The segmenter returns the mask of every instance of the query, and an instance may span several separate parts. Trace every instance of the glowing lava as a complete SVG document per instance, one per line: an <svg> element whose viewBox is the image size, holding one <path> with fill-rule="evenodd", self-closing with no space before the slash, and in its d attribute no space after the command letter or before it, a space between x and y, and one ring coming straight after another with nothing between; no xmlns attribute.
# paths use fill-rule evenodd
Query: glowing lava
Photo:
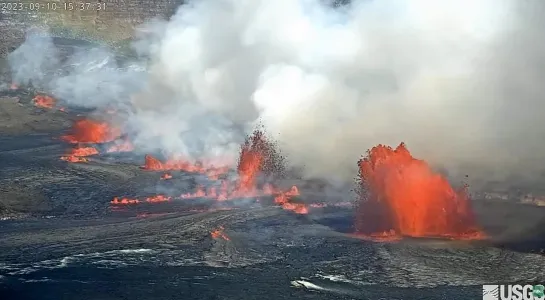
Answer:
<svg viewBox="0 0 545 300"><path fill-rule="evenodd" d="M382 145L378 145L370 150L367 156L358 161L361 187L359 193L361 198L356 219L356 226L357 232L365 235L382 237L391 236L470 238L482 236L477 228L471 208L467 190L455 191L444 177L433 172L426 162L413 158L402 142L396 149Z"/></svg>
<svg viewBox="0 0 545 300"><path fill-rule="evenodd" d="M249 137L241 148L240 157L237 169L239 176L238 189L238 193L249 195L255 193L256 181L258 175L261 170L261 167L264 161L264 156L267 150L266 148L267 144L264 142L263 135L260 131L255 131L253 135Z"/></svg>
<svg viewBox="0 0 545 300"><path fill-rule="evenodd" d="M240 155L237 167L238 180L231 182L224 179L207 187L199 185L194 193L184 193L176 197L169 197L161 196L149 197L145 200L122 198L115 198L110 203L114 205L125 205L146 202L152 203L169 201L175 199L186 199L205 198L218 201L222 201L265 196L274 197L276 203L284 209L292 211L298 214L308 214L308 208L305 204L291 202L292 198L299 195L296 185L286 192L281 190L268 183L258 184L258 176L263 173L270 175L276 169L280 169L281 162L276 161L277 157L274 144L266 141L261 131L256 130L245 142L241 147ZM162 171L179 170L188 172L205 174L212 180L218 180L219 176L225 174L229 171L229 167L215 167L214 164L201 162L193 163L186 159L174 158L169 159L164 162L150 155L146 155L143 169L154 171ZM162 180L172 179L172 174L165 173L161 176Z"/></svg>
<svg viewBox="0 0 545 300"><path fill-rule="evenodd" d="M45 95L37 95L33 98L34 104L35 106L43 108L47 108L50 109L54 107L56 103L56 100L53 98L49 96Z"/></svg>
<svg viewBox="0 0 545 300"><path fill-rule="evenodd" d="M178 170L193 173L198 173L205 174L211 179L216 180L222 175L228 172L229 168L226 166L217 167L210 163L206 163L200 162L194 163L188 160L183 159L179 158L172 158L164 162L150 155L145 155L145 163L142 168L147 170L158 171Z"/></svg>
<svg viewBox="0 0 545 300"><path fill-rule="evenodd" d="M111 204L116 205L126 205L144 203L142 202L152 203L167 202L171 200L173 198L163 195L156 195L148 197L143 201L138 199L123 197L124 198L114 197L110 202Z"/></svg>
<svg viewBox="0 0 545 300"><path fill-rule="evenodd" d="M224 233L224 228L225 227L221 226L211 232L212 239L218 239L220 238L225 240L228 241L230 240L228 236Z"/></svg>
<svg viewBox="0 0 545 300"><path fill-rule="evenodd" d="M148 197L146 198L146 202L150 203L167 202L171 200L173 198L163 195L156 195L154 196Z"/></svg>
<svg viewBox="0 0 545 300"><path fill-rule="evenodd" d="M80 147L72 149L70 154L72 155L81 157L95 155L99 153L97 149L93 147Z"/></svg>
<svg viewBox="0 0 545 300"><path fill-rule="evenodd" d="M83 119L76 122L73 127L70 134L62 137L62 139L70 143L103 143L112 141L118 138L121 134L120 130L116 128L111 127L108 123L90 120L88 119Z"/></svg>
<svg viewBox="0 0 545 300"><path fill-rule="evenodd" d="M88 159L84 157L81 157L69 155L68 156L64 156L60 157L61 160L66 161L72 163L77 163L88 162Z"/></svg>
<svg viewBox="0 0 545 300"><path fill-rule="evenodd" d="M65 156L63 156L59 159L69 162L86 162L89 160L84 157L98 154L99 152L96 148L92 147L76 147L78 148L74 148Z"/></svg>
<svg viewBox="0 0 545 300"><path fill-rule="evenodd" d="M114 198L110 203L114 205L123 205L136 204L140 203L140 200L137 199L125 198L126 197L122 198L114 197Z"/></svg>
<svg viewBox="0 0 545 300"><path fill-rule="evenodd" d="M206 189L202 186L198 187L196 192L183 194L179 197L183 199L200 198L210 198L219 201L223 201L240 198L247 198L265 196L275 196L275 203L280 205L284 209L292 211L298 214L304 214L308 213L308 209L306 205L302 203L295 203L291 201L293 197L298 196L299 192L295 185L288 192L284 192L276 188L271 184L267 183L263 184L261 188L258 188L258 176L261 174L274 169L277 165L274 145L266 140L264 135L261 131L257 130L250 136L249 136L241 147L240 155L237 170L239 179L236 182L230 183L224 180L219 187L214 186Z"/></svg>

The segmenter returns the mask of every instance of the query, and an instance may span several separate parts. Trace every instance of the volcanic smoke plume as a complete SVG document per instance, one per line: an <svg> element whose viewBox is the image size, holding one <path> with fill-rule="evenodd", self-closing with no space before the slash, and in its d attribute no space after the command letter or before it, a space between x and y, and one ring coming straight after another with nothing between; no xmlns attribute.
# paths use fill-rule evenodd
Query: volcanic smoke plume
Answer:
<svg viewBox="0 0 545 300"><path fill-rule="evenodd" d="M396 149L383 145L379 145L371 149L366 156L358 162L361 188L359 192L361 197L356 220L356 228L359 233L374 235L396 235L418 237L443 236L454 237L474 237L479 235L471 209L468 196L465 190L455 191L444 177L433 172L425 161L419 160L412 157L405 144L401 143Z"/></svg>
<svg viewBox="0 0 545 300"><path fill-rule="evenodd" d="M236 158L238 147L256 123L260 122L275 135L283 152L290 158L290 165L301 168L303 176L348 181L358 172L354 162L361 155L359 151L380 143L388 144L402 140L410 144L413 152L433 165L447 168L450 178L470 174L471 186L476 187L475 181L505 180L510 175L522 181L539 180L544 169L545 101L545 85L541 84L545 60L545 2L541 0L443 0L380 1L356 0L336 9L328 0L198 0L182 5L169 20L151 22L138 31L133 45L138 56L121 61L105 47L83 48L67 60L61 59L52 39L45 35L28 34L26 42L8 56L14 84L37 85L63 103L90 108L112 107L125 116L121 127L129 128L134 146L146 153L180 154L193 160L204 154Z"/></svg>

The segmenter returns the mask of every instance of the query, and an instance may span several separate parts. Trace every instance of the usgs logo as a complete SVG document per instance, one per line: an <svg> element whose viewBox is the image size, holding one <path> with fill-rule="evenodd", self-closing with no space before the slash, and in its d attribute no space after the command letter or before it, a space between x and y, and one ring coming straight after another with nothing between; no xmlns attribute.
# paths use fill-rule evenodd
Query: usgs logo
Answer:
<svg viewBox="0 0 545 300"><path fill-rule="evenodd" d="M483 285L483 300L545 300L545 287L542 285Z"/></svg>

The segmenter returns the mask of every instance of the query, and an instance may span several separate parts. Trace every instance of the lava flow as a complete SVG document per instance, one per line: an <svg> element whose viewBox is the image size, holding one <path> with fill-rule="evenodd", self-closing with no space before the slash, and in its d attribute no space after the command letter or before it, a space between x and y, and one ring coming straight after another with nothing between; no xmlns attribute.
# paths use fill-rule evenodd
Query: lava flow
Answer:
<svg viewBox="0 0 545 300"><path fill-rule="evenodd" d="M65 141L71 143L103 143L112 141L116 139L121 136L121 132L119 129L111 127L108 123L90 120L88 119L77 120L72 129L70 134L60 137Z"/></svg>
<svg viewBox="0 0 545 300"><path fill-rule="evenodd" d="M284 209L292 211L299 214L304 214L308 213L308 209L304 203L292 203L292 198L299 195L298 187L294 186L287 192L284 192L275 188L272 184L267 183L263 184L261 188L258 188L258 178L261 173L270 174L281 168L278 162L279 157L274 148L274 144L267 141L263 132L259 130L255 130L252 135L247 138L241 149L237 169L239 180L231 185L226 181L222 181L220 187L211 187L206 189L200 185L196 192L181 195L182 199L197 198L212 198L220 201L224 201L239 198L246 198L264 196L275 196L275 203L281 205Z"/></svg>
<svg viewBox="0 0 545 300"><path fill-rule="evenodd" d="M72 150L66 155L61 157L60 159L69 162L86 162L89 160L88 159L84 157L88 156L95 155L99 153L99 152L96 148L92 147L77 147L77 148L70 149Z"/></svg>
<svg viewBox="0 0 545 300"><path fill-rule="evenodd" d="M229 167L225 166L217 167L212 164L199 162L193 163L188 160L177 158L172 158L164 162L150 155L145 155L145 163L142 168L147 170L158 171L163 171L176 170L188 172L193 173L198 173L205 174L211 179L217 179L221 175L227 173Z"/></svg>
<svg viewBox="0 0 545 300"><path fill-rule="evenodd" d="M228 236L224 233L224 228L225 227L221 226L211 232L211 234L212 238L215 239L221 238L227 241L229 241L230 240Z"/></svg>
<svg viewBox="0 0 545 300"><path fill-rule="evenodd" d="M36 95L33 99L35 106L43 108L47 108L50 109L54 107L56 103L56 100L53 98L49 96L45 95Z"/></svg>
<svg viewBox="0 0 545 300"><path fill-rule="evenodd" d="M294 186L286 192L276 188L270 183L258 184L258 178L260 174L269 175L282 168L273 144L265 140L264 134L257 129L245 142L242 146L237 167L238 180L234 182L223 181L208 187L198 186L194 193L185 193L174 198L181 199L206 198L218 201L225 201L240 198L248 198L264 196L274 197L274 201L283 208L299 214L309 213L306 205L302 203L293 203L292 198L299 195L298 188ZM146 155L144 169L157 171L174 170L181 170L189 172L207 174L211 180L217 180L217 176L228 171L228 167L222 168L206 167L202 164L194 164L182 159L171 159L163 162L150 155ZM115 205L136 204L145 201L115 198L110 203ZM161 180L172 179L172 174L166 173L161 176ZM149 199L144 202L163 202L161 201L151 201Z"/></svg>
<svg viewBox="0 0 545 300"><path fill-rule="evenodd" d="M283 209L293 211L298 214L308 214L308 208L305 204L301 203L295 203L291 201L292 197L299 196L299 192L296 186L294 186L287 192L281 192L276 195L274 200L276 204L277 204L281 205Z"/></svg>
<svg viewBox="0 0 545 300"><path fill-rule="evenodd" d="M414 159L402 142L396 149L382 145L373 148L359 161L360 199L356 220L356 228L358 233L366 235L382 237L391 236L470 238L479 238L483 236L477 228L470 205L470 201L466 189L456 192L444 177L433 172L425 161Z"/></svg>
<svg viewBox="0 0 545 300"><path fill-rule="evenodd" d="M114 197L110 202L111 204L118 205L138 204L144 202L150 203L154 203L167 202L172 200L172 197L159 194L160 195L157 195L146 197L144 201L137 199L130 198L124 197L125 198Z"/></svg>

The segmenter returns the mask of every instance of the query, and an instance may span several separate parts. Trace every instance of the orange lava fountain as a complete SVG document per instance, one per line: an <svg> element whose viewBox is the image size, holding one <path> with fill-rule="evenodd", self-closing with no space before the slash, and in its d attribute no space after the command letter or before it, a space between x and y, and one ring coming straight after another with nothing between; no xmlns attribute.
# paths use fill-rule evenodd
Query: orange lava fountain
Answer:
<svg viewBox="0 0 545 300"><path fill-rule="evenodd" d="M63 140L72 143L103 143L112 141L116 139L121 136L121 132L119 129L111 127L108 123L90 120L88 119L83 119L76 122L73 127L70 134L62 137Z"/></svg>
<svg viewBox="0 0 545 300"><path fill-rule="evenodd" d="M237 167L239 178L236 183L230 184L226 181L222 181L219 188L213 187L206 189L200 185L195 193L181 194L181 199L198 198L211 198L222 201L239 198L266 196L275 196L275 203L280 205L284 209L292 211L298 214L308 214L308 207L302 203L292 203L292 198L299 195L298 187L294 186L287 192L284 192L275 188L270 184L264 184L261 189L258 188L257 181L259 174L270 172L274 172L278 165L274 144L267 141L263 132L259 130L255 130L246 140L241 147L240 155Z"/></svg>
<svg viewBox="0 0 545 300"><path fill-rule="evenodd" d="M356 218L356 228L358 233L374 236L446 237L453 238L479 238L483 236L477 227L470 205L467 189L455 191L444 177L433 172L425 161L414 159L402 142L396 149L382 145L373 148L358 162L361 187L359 192L361 197Z"/></svg>

